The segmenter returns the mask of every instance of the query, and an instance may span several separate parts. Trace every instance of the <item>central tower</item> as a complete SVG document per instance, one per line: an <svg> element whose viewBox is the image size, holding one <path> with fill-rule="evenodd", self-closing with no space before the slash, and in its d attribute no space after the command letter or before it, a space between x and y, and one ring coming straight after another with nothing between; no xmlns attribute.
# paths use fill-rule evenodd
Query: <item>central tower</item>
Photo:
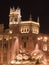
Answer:
<svg viewBox="0 0 49 65"><path fill-rule="evenodd" d="M14 24L12 23L16 24L14 23L19 22L21 21L21 12L19 6L16 10L13 6L13 8L10 8L9 20L9 24Z"/></svg>

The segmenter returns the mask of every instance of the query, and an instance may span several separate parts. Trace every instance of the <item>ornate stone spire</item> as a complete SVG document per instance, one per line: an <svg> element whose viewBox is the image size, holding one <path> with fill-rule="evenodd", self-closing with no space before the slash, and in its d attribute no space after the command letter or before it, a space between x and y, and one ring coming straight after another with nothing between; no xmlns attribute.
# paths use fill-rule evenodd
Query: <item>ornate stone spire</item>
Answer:
<svg viewBox="0 0 49 65"><path fill-rule="evenodd" d="M15 10L14 6L12 9L10 6L10 13L14 12Z"/></svg>
<svg viewBox="0 0 49 65"><path fill-rule="evenodd" d="M39 16L37 19L37 22L39 22Z"/></svg>
<svg viewBox="0 0 49 65"><path fill-rule="evenodd" d="M30 17L29 20L32 21L32 15L30 13Z"/></svg>
<svg viewBox="0 0 49 65"><path fill-rule="evenodd" d="M15 11L14 5L13 7L13 11Z"/></svg>

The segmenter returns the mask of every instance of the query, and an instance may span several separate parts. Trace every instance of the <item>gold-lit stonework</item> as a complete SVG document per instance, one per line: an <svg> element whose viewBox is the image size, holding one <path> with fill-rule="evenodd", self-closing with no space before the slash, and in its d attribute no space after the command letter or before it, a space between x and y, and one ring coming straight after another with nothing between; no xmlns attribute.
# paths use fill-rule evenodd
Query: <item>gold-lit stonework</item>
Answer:
<svg viewBox="0 0 49 65"><path fill-rule="evenodd" d="M49 54L49 35L43 34L39 32L40 27L39 18L38 16L37 22L33 21L32 21L31 17L30 20L26 21L22 21L21 16L21 9L20 8L14 9L16 8L10 8L9 19L9 29L4 30L4 25L2 24L0 24L0 64L9 64L14 62L16 61L11 61L17 57L17 56L15 55L19 54L18 57L19 55L19 59L22 55L18 53L22 52L21 53L23 52L24 53L26 52L30 54L34 49L37 42L41 51L42 50L46 55L47 57ZM26 56L25 53L23 59L24 57L24 59L28 59L29 58L27 54ZM17 63L19 63L18 60Z"/></svg>

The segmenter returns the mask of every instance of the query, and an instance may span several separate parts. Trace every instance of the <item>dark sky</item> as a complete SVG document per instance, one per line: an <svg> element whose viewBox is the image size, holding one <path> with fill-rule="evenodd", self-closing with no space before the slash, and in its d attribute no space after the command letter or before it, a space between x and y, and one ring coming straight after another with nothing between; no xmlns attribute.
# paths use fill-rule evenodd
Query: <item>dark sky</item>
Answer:
<svg viewBox="0 0 49 65"><path fill-rule="evenodd" d="M47 0L1 0L0 3L0 23L4 23L6 29L7 27L8 29L8 25L9 21L8 23L9 19L9 16L8 18L10 7L14 7L13 6L16 8L19 6L21 9L22 20L29 20L30 12L32 15L32 17L35 22L37 18L39 15L40 21L40 32L45 33L49 33L49 1Z"/></svg>

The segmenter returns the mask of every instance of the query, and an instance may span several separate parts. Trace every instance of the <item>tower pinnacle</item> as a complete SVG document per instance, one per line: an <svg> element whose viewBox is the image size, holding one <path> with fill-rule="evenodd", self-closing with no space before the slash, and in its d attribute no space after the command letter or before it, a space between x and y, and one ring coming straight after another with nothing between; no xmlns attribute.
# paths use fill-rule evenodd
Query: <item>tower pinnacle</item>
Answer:
<svg viewBox="0 0 49 65"><path fill-rule="evenodd" d="M39 22L39 16L37 19L37 22Z"/></svg>
<svg viewBox="0 0 49 65"><path fill-rule="evenodd" d="M32 21L32 15L30 13L30 17L29 20Z"/></svg>

